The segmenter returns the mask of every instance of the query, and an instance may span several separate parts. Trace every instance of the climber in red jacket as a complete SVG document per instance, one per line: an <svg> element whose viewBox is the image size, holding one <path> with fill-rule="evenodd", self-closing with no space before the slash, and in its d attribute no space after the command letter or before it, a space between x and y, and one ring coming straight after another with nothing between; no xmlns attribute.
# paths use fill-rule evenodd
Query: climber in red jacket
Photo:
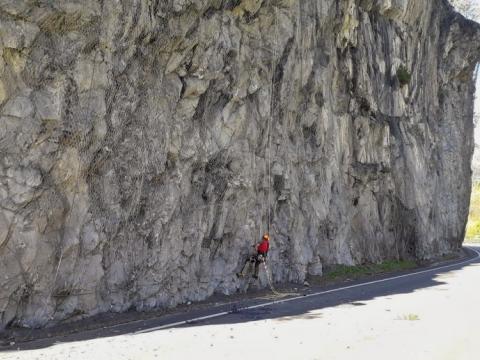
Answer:
<svg viewBox="0 0 480 360"><path fill-rule="evenodd" d="M237 273L237 277L241 277L245 276L245 272L249 266L254 263L255 265L255 270L252 278L258 279L259 265L264 262L269 250L269 239L270 239L268 234L264 234L264 235L260 244L256 245L257 254L251 256L246 260L241 272Z"/></svg>

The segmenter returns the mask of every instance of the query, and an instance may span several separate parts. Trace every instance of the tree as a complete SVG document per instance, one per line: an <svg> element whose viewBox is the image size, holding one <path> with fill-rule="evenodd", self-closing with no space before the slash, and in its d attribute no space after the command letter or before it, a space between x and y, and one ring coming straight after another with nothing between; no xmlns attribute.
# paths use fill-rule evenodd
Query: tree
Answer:
<svg viewBox="0 0 480 360"><path fill-rule="evenodd" d="M480 0L450 0L450 1L457 11L459 12L467 18L474 20L478 22L480 21Z"/></svg>

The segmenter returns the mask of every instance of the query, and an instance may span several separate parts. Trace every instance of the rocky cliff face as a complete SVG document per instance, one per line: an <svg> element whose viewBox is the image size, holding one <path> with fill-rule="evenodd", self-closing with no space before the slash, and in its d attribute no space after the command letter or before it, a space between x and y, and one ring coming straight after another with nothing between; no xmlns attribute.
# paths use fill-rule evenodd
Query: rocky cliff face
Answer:
<svg viewBox="0 0 480 360"><path fill-rule="evenodd" d="M445 0L118 0L52 1L2 0L0 10L0 329L10 324L41 326L51 321L110 311L168 306L203 299L215 292L228 294L247 287L233 275L269 223L272 238L270 261L274 281L301 281L308 274L321 274L325 265L351 264L409 257L427 258L457 250L462 242L469 202L473 127L472 123L473 69L480 56L480 27L453 12ZM265 286L267 280L261 276L258 286Z"/></svg>

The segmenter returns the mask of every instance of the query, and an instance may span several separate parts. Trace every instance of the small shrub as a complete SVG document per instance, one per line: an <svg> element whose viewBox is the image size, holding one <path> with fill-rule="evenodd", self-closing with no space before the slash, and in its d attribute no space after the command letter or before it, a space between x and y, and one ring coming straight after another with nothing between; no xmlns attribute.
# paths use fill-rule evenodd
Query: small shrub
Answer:
<svg viewBox="0 0 480 360"><path fill-rule="evenodd" d="M476 243L480 242L480 183L475 183L472 187L472 189L470 205L468 221L466 229L465 241L471 243Z"/></svg>
<svg viewBox="0 0 480 360"><path fill-rule="evenodd" d="M401 86L405 86L406 85L410 82L411 78L411 74L410 73L404 65L401 65L397 70L397 77Z"/></svg>
<svg viewBox="0 0 480 360"><path fill-rule="evenodd" d="M408 315L404 315L397 318L397 320L401 320L416 321L420 320L419 316L416 314L406 314Z"/></svg>

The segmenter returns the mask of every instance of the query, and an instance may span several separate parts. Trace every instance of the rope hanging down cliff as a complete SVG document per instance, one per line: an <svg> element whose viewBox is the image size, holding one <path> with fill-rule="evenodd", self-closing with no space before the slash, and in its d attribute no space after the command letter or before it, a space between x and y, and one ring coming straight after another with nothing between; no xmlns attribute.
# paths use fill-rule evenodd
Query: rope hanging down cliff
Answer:
<svg viewBox="0 0 480 360"><path fill-rule="evenodd" d="M267 133L266 156L266 174L268 178L267 189L267 234L271 234L272 222L272 215L271 211L272 197L272 156L271 151L273 118L276 111L275 85L277 87L276 80L276 69L278 65L277 61L278 31L278 18L276 8L272 5L273 10L274 22L273 47L272 55L271 70L270 108L270 115L267 121ZM267 259L265 256L262 260L269 287L273 294L280 296L298 295L297 293L285 292L280 292L276 290L273 284L272 275L270 272L270 268L267 264Z"/></svg>
<svg viewBox="0 0 480 360"><path fill-rule="evenodd" d="M266 191L263 192L263 198L261 201L261 206L260 221L258 227L260 235L263 232L264 216L266 216L266 231L262 238L262 243L256 247L255 237L253 240L253 247L256 248L257 254L248 257L241 271L237 273L237 277L243 277L250 266L254 263L255 267L254 278L258 278L258 270L261 263L265 264L268 248L269 235L271 228L271 165L272 161L271 156L271 129L275 105L274 93L275 85L276 50L277 38L276 30L277 24L276 14L274 12L274 22L275 32L273 38L273 48L271 52L271 65L270 94L269 102L270 112L266 120L266 136L263 137L266 141L264 149L264 155L265 159L264 164L264 174L267 178ZM252 159L253 175L257 168L256 157L254 154ZM275 291L271 281L271 277L267 274L271 290ZM258 191L254 181L254 189L257 200L258 198ZM266 248L261 248L266 241ZM266 202L267 209L264 208ZM266 271L267 266L264 266Z"/></svg>
<svg viewBox="0 0 480 360"><path fill-rule="evenodd" d="M275 92L276 80L275 75L277 63L277 52L278 26L277 15L274 7L272 6L274 10L273 13L274 21L273 47L272 51L270 93L270 113L267 120L267 140L265 150L265 156L266 160L265 167L265 173L267 177L267 193L266 228L267 231L265 236L268 242L269 234L271 233L272 223L271 202L272 204L272 171L271 173L272 165L272 156L271 152L272 134L272 129L273 119L276 107L275 96L274 97ZM267 265L267 260L266 256L262 256L259 260L263 264L268 283L270 289L275 295L284 296L292 295L292 293L282 293L277 291L273 285L272 276ZM258 263L256 263L256 272L254 276L258 274ZM263 210L262 212L262 218L263 216Z"/></svg>

